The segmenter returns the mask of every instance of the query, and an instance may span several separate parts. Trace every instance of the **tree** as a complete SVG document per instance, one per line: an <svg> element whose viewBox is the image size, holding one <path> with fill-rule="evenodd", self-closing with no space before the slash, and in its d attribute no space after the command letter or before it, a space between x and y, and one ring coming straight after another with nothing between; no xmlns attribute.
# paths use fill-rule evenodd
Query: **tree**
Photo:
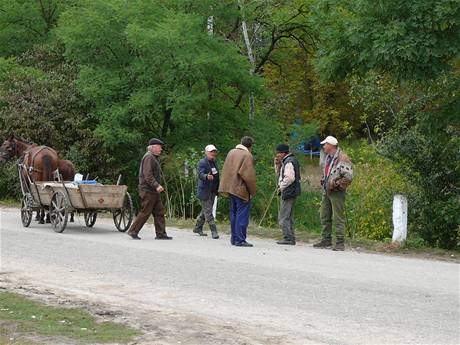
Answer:
<svg viewBox="0 0 460 345"><path fill-rule="evenodd" d="M79 66L80 70L77 86L83 97L94 105L93 113L97 119L96 133L104 142L120 165L120 173L136 170L137 160L150 137L155 136L165 139L169 146L178 149L192 145L202 145L210 140L223 144L230 141L234 134L244 132L248 120L241 120L242 111L234 106L235 98L241 93L245 94L251 91L260 92L259 79L248 74L249 65L244 57L239 54L236 46L217 35L211 37L206 31L206 24L209 13L200 7L186 6L185 2L170 2L165 6L150 0L130 1L126 0L106 1L86 1L64 12L60 18L57 34L64 44L66 58ZM212 80L212 97L209 97L209 80ZM216 8L220 7L216 0ZM212 115L208 120L208 112Z"/></svg>
<svg viewBox="0 0 460 345"><path fill-rule="evenodd" d="M314 9L314 21L319 29L318 36L321 40L316 62L317 70L324 79L356 78L352 90L353 102L364 110L364 119L371 135L368 119L377 121L375 128L381 128L379 146L380 152L397 163L399 169L417 191L411 195L411 228L430 244L448 248L460 246L460 167L458 163L460 159L460 73L455 61L460 50L460 3L456 1L417 0L408 2L393 1L375 2L367 0L349 1L316 1ZM325 24L319 28L319 22Z"/></svg>
<svg viewBox="0 0 460 345"><path fill-rule="evenodd" d="M442 71L450 68L450 61L460 53L460 2L456 0L446 0L442 1L428 0L401 1L395 0L378 1L368 0L317 0L313 2L311 22L316 29L320 47L317 52L316 67L323 78L330 80L342 79L354 72L364 74L369 70L395 75L400 79L422 80L435 77Z"/></svg>
<svg viewBox="0 0 460 345"><path fill-rule="evenodd" d="M0 0L0 56L11 56L18 55L25 52L36 44L44 43L52 39L52 30L56 25L60 12L67 6L71 5L73 1L53 0L17 0L13 1L5 0Z"/></svg>

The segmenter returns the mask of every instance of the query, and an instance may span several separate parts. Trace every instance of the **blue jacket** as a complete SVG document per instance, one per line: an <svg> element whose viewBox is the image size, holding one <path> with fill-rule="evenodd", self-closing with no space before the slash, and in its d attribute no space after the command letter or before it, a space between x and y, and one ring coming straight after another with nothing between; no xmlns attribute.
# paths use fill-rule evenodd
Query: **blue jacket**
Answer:
<svg viewBox="0 0 460 345"><path fill-rule="evenodd" d="M211 192L217 193L219 184L219 174L214 174L214 180L211 181L207 179L207 175L212 172L212 167L215 167L218 173L218 165L216 161L211 161L206 157L205 157L199 161L198 168L198 179L197 194L199 199L202 200L208 199Z"/></svg>

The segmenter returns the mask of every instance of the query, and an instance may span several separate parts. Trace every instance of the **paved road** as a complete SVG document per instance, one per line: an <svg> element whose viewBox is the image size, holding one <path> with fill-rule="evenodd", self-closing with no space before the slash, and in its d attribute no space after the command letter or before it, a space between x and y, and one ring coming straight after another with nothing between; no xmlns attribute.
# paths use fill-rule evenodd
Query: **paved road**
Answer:
<svg viewBox="0 0 460 345"><path fill-rule="evenodd" d="M1 270L32 280L34 284L46 284L85 296L118 303L121 308L127 302L155 313L159 325L161 315L167 316L169 310L176 313L176 335L191 325L205 329L217 327L195 343L224 344L424 344L459 344L459 264L352 252L337 252L313 249L309 244L292 247L279 247L271 241L250 238L255 248L239 248L230 246L226 235L218 241L194 236L191 231L168 229L174 241L155 241L151 225L141 233L143 241L132 241L124 234L118 233L109 220L98 220L95 229L87 230L79 223L73 224L62 234L54 233L49 226L33 223L31 228L23 230L17 210L3 209L0 214L1 242ZM220 330L231 329L226 338L219 339ZM237 341L240 332L243 340Z"/></svg>

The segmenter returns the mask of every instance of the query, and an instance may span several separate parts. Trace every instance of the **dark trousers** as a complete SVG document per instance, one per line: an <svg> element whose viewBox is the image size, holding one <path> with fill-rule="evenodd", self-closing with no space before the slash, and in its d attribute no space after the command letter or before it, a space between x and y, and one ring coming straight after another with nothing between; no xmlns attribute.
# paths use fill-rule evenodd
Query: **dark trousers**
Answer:
<svg viewBox="0 0 460 345"><path fill-rule="evenodd" d="M216 225L215 220L213 214L213 208L215 199L217 194L213 192L209 194L208 199L200 200L202 208L202 209L197 219L197 223L196 224L195 229L202 231L203 229L204 223L207 222L211 228Z"/></svg>
<svg viewBox="0 0 460 345"><path fill-rule="evenodd" d="M278 217L278 221L283 233L283 239L289 241L295 241L295 236L293 220L293 212L296 198L292 198L284 200L281 198L279 215Z"/></svg>
<svg viewBox="0 0 460 345"><path fill-rule="evenodd" d="M249 222L251 203L250 201L247 202L240 198L232 195L230 195L230 212L231 234L231 244L240 244L245 242L247 234L247 229Z"/></svg>
<svg viewBox="0 0 460 345"><path fill-rule="evenodd" d="M147 221L151 214L153 216L156 235L158 237L162 237L166 235L165 224L165 210L162 202L160 197L160 193L156 192L151 192L140 190L139 195L141 199L141 209L133 223L127 233L131 235L139 233L141 229Z"/></svg>

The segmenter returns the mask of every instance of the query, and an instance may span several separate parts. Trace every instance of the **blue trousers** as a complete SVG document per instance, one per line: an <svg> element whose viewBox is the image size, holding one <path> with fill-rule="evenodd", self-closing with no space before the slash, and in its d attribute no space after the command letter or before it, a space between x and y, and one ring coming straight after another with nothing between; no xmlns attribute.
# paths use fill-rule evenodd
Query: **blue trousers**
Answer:
<svg viewBox="0 0 460 345"><path fill-rule="evenodd" d="M247 233L247 229L249 222L251 202L247 202L240 198L232 195L230 195L230 212L231 234L231 243L232 245L244 243L246 240Z"/></svg>

